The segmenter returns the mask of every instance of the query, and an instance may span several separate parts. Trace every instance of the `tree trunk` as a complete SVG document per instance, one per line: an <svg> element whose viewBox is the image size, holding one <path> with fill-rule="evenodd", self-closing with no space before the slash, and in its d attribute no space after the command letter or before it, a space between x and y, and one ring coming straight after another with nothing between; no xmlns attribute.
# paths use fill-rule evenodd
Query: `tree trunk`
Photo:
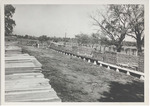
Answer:
<svg viewBox="0 0 150 106"><path fill-rule="evenodd" d="M116 45L117 51L117 52L121 52L122 45L123 39L124 41L125 35L127 33L125 33L121 34L121 37L119 39L119 40Z"/></svg>
<svg viewBox="0 0 150 106"><path fill-rule="evenodd" d="M122 45L122 41L124 40L119 40L116 45L117 52L121 52Z"/></svg>
<svg viewBox="0 0 150 106"><path fill-rule="evenodd" d="M121 52L121 50L122 46L120 45L118 45L117 48L117 52Z"/></svg>
<svg viewBox="0 0 150 106"><path fill-rule="evenodd" d="M137 47L138 55L142 53L142 43L141 36L139 35L137 35Z"/></svg>

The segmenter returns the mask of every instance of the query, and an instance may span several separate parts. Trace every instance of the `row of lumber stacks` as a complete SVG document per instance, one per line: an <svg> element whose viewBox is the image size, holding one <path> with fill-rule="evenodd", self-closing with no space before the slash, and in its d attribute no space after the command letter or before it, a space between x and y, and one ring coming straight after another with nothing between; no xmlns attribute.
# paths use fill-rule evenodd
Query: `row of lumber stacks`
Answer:
<svg viewBox="0 0 150 106"><path fill-rule="evenodd" d="M44 78L44 76L41 72L41 66L42 66L34 56L30 56L29 54L22 54L22 50L20 47L16 46L7 46L5 50L5 101L8 102L61 102L60 98L59 98L54 90L49 83L49 80Z"/></svg>

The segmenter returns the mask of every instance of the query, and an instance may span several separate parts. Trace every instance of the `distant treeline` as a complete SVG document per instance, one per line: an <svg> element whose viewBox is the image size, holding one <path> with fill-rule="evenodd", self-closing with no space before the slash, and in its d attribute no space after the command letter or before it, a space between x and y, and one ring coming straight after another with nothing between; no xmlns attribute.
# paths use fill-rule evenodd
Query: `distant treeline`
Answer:
<svg viewBox="0 0 150 106"><path fill-rule="evenodd" d="M99 37L96 33L95 35L93 34L90 36L89 36L85 34L79 34L74 37L76 38L72 38L66 37L67 38L63 37L54 37L56 36L52 37L48 37L47 35L43 35L38 37L30 35L24 35L26 36L22 35L19 35L15 34L14 36L18 37L16 38L21 38L33 40L38 40L42 42L50 41L57 42L72 42L80 44L78 45L94 44L92 45L96 44L107 45L109 45L107 46L112 45L111 41L105 37ZM125 46L136 46L136 42L124 41L123 41L122 45Z"/></svg>
<svg viewBox="0 0 150 106"><path fill-rule="evenodd" d="M46 41L50 40L54 42L57 42L64 41L68 42L72 39L74 38L70 38L66 37L67 38L63 37L64 38L60 37L54 37L56 36L52 37L48 37L47 35L43 35L38 37L30 35L24 35L26 36L22 35L18 35L17 34L13 35L16 36L18 38L22 38L34 40Z"/></svg>

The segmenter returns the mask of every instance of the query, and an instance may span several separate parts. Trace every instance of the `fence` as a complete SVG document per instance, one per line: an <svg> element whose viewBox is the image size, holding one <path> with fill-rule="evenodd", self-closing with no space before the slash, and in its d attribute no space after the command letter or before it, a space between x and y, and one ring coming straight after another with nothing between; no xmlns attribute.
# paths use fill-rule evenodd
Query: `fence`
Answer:
<svg viewBox="0 0 150 106"><path fill-rule="evenodd" d="M99 63L100 64L98 61L104 62L105 64L109 64L109 66L114 65L121 68L118 69L122 70L123 66L125 68L127 68L123 70L134 70L142 72L144 72L144 54L138 55L140 56L132 55L128 55L124 53L120 52L122 53L113 52L111 51L115 51L114 47L101 47L99 51L95 51L95 50L93 47L92 49L88 47L81 47L73 46L75 47L69 46L67 46L65 47L61 45L59 46L54 45L56 44L52 44L51 43L50 48L60 52L63 52L64 54L68 54L76 56L88 61L89 62L93 62L95 64ZM126 49L121 50L124 51L128 49ZM128 67L130 69L127 69Z"/></svg>
<svg viewBox="0 0 150 106"><path fill-rule="evenodd" d="M140 53L138 59L138 71L140 71L144 72L144 53Z"/></svg>
<svg viewBox="0 0 150 106"><path fill-rule="evenodd" d="M125 68L123 68L119 66L115 65L100 61L97 59L92 58L78 55L76 54L74 54L70 52L63 50L56 48L58 49L51 47L53 49L60 53L65 54L63 55L73 56L88 62L91 63L95 64L93 65L98 65L102 67L103 66L107 68L109 70L115 70L117 72L122 72L128 74L126 75L130 75L138 77L142 80L144 80L144 76L145 76L143 72L140 72ZM113 55L114 57L114 54Z"/></svg>
<svg viewBox="0 0 150 106"><path fill-rule="evenodd" d="M103 53L96 51L89 50L85 48L83 49L79 48L81 49L77 48L73 49L69 49L65 47L61 46L59 47L54 45L52 46L51 47L51 48L59 51L63 51L65 52L74 54L80 56L88 58L91 58L91 60L93 59L97 60L111 64L120 66L126 68L127 68L138 71L144 72L144 54L139 56L131 55L124 54L115 52L106 51Z"/></svg>

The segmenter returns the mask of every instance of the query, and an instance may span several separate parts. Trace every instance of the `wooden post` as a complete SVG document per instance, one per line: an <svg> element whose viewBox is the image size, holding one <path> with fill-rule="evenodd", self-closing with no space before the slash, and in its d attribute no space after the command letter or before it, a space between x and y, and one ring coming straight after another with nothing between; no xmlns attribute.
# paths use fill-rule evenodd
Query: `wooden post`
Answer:
<svg viewBox="0 0 150 106"><path fill-rule="evenodd" d="M116 72L119 72L119 70L120 69L116 68Z"/></svg>
<svg viewBox="0 0 150 106"><path fill-rule="evenodd" d="M135 53L135 55L138 56L138 53L136 48Z"/></svg>
<svg viewBox="0 0 150 106"><path fill-rule="evenodd" d="M131 72L127 71L127 75L130 75L130 73Z"/></svg>
<svg viewBox="0 0 150 106"><path fill-rule="evenodd" d="M93 64L96 65L97 65L96 61L95 60Z"/></svg>
<svg viewBox="0 0 150 106"><path fill-rule="evenodd" d="M85 61L85 58L82 59Z"/></svg>
<svg viewBox="0 0 150 106"><path fill-rule="evenodd" d="M39 48L39 42L37 45L37 48Z"/></svg>
<svg viewBox="0 0 150 106"><path fill-rule="evenodd" d="M101 62L100 65L101 66L102 66Z"/></svg>
<svg viewBox="0 0 150 106"><path fill-rule="evenodd" d="M109 65L107 68L108 69L110 69Z"/></svg>
<svg viewBox="0 0 150 106"><path fill-rule="evenodd" d="M142 76L141 75L140 80L144 80L144 76Z"/></svg>

